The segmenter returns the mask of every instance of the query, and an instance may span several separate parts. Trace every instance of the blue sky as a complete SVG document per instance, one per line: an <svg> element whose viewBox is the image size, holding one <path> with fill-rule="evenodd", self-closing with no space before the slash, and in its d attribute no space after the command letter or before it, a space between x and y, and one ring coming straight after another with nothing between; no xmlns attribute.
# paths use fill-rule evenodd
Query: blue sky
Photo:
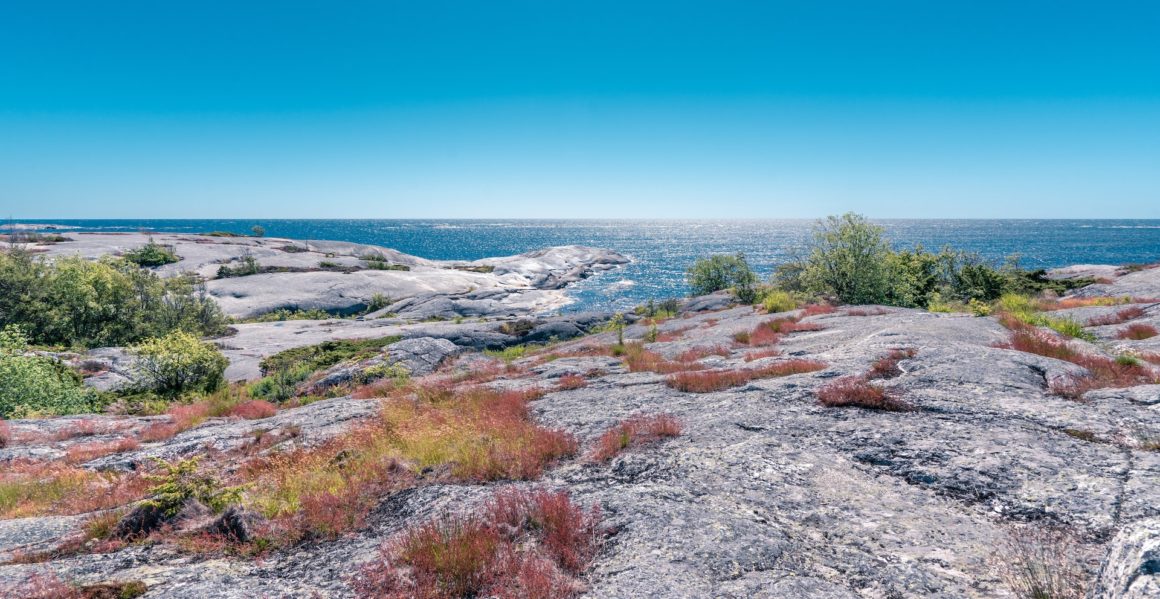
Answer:
<svg viewBox="0 0 1160 599"><path fill-rule="evenodd" d="M739 2L511 1L467 2L39 2L0 4L0 216L20 218L132 218L812 217L854 209L874 217L1160 217L1160 2Z"/></svg>

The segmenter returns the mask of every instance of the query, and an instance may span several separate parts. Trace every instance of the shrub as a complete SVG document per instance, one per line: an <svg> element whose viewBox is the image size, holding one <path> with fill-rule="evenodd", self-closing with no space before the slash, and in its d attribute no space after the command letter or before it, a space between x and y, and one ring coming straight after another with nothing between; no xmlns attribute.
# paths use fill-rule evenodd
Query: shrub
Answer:
<svg viewBox="0 0 1160 599"><path fill-rule="evenodd" d="M663 439L680 435L682 427L679 421L669 414L658 414L653 416L638 415L631 417L607 430L597 441L595 448L590 456L592 460L602 462L607 461L629 447L659 442Z"/></svg>
<svg viewBox="0 0 1160 599"><path fill-rule="evenodd" d="M241 277L259 274L262 272L262 267L254 256L248 253L240 259L240 265L233 267L226 265L220 266L217 272L217 277L222 278Z"/></svg>
<svg viewBox="0 0 1160 599"><path fill-rule="evenodd" d="M372 357L380 353L384 347L400 340L398 335L378 338L330 340L319 344L289 349L267 357L260 362L260 369L264 376L297 368L313 372L336 365L341 362L361 360Z"/></svg>
<svg viewBox="0 0 1160 599"><path fill-rule="evenodd" d="M40 415L59 415L94 411L102 407L96 395L84 387L79 376L59 361L29 353L27 341L20 329L10 326L0 330L0 418L24 417Z"/></svg>
<svg viewBox="0 0 1160 599"><path fill-rule="evenodd" d="M187 392L214 392L224 383L224 372L229 362L213 345L201 342L197 337L182 331L177 331L163 337L150 339L135 346L131 349L136 358L134 366L141 375L143 384L146 388L168 396L175 396Z"/></svg>
<svg viewBox="0 0 1160 599"><path fill-rule="evenodd" d="M265 228L260 225L253 225L251 229L252 236L260 238L265 236L266 232Z"/></svg>
<svg viewBox="0 0 1160 599"><path fill-rule="evenodd" d="M869 409L888 411L911 411L913 407L884 389L875 385L870 384L865 377L853 375L840 378L821 387L816 393L820 404L829 407L859 407Z"/></svg>
<svg viewBox="0 0 1160 599"><path fill-rule="evenodd" d="M172 463L159 459L155 459L162 473L146 475L146 479L156 484L149 489L150 499L146 502L169 517L176 515L189 499L196 500L216 512L220 512L229 505L240 501L240 487L226 487L215 477L199 467L200 456Z"/></svg>
<svg viewBox="0 0 1160 599"><path fill-rule="evenodd" d="M750 267L743 254L739 253L735 255L715 255L708 258L697 260L687 271L687 281L693 295L703 295L727 289L731 289L740 302L747 304L753 303L756 299L756 287L759 279Z"/></svg>
<svg viewBox="0 0 1160 599"><path fill-rule="evenodd" d="M298 395L298 385L309 378L315 371L308 365L296 365L286 369L273 371L270 375L264 377L248 385L247 390L248 394L253 397L281 403Z"/></svg>
<svg viewBox="0 0 1160 599"><path fill-rule="evenodd" d="M12 443L12 434L9 425L2 419L0 419L0 450Z"/></svg>
<svg viewBox="0 0 1160 599"><path fill-rule="evenodd" d="M767 292L761 301L763 309L768 313L786 312L797 308L798 304L794 297L789 293L785 291L775 289Z"/></svg>
<svg viewBox="0 0 1160 599"><path fill-rule="evenodd" d="M1137 323L1131 325L1117 332L1117 339L1136 340L1142 340L1157 336L1157 334L1160 334L1154 326L1147 324Z"/></svg>
<svg viewBox="0 0 1160 599"><path fill-rule="evenodd" d="M521 597L531 599L567 598L575 596L581 587L572 577L581 574L590 566L600 546L599 512L594 508L587 512L575 506L563 492L509 490L500 492L478 515L445 517L406 531L382 547L379 560L366 565L353 583L358 597L380 599L486 597Z"/></svg>
<svg viewBox="0 0 1160 599"><path fill-rule="evenodd" d="M180 329L206 335L221 334L225 329L226 318L197 278L191 275L161 279L154 273L122 259L107 258L97 261L87 261L78 257L61 257L49 262L20 251L0 252L0 327L11 324L20 326L33 343L91 347L121 345Z"/></svg>
<svg viewBox="0 0 1160 599"><path fill-rule="evenodd" d="M145 246L124 253L122 257L126 260L142 267L155 267L178 262L180 258L175 254L172 247L155 243L151 237Z"/></svg>

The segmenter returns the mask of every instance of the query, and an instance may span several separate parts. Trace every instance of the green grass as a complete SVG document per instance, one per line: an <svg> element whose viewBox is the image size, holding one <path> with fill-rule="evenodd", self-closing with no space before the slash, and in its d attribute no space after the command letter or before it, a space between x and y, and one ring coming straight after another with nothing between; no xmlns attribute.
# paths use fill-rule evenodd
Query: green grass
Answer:
<svg viewBox="0 0 1160 599"><path fill-rule="evenodd" d="M501 350L484 350L486 355L502 359L506 362L510 362L524 357L532 346L524 344L507 347Z"/></svg>
<svg viewBox="0 0 1160 599"><path fill-rule="evenodd" d="M261 372L267 376L283 371L289 371L296 368L305 369L314 372L348 360L363 359L369 358L379 353L384 347L401 339L398 335L378 338L334 340L314 345L289 349L263 359L260 364Z"/></svg>

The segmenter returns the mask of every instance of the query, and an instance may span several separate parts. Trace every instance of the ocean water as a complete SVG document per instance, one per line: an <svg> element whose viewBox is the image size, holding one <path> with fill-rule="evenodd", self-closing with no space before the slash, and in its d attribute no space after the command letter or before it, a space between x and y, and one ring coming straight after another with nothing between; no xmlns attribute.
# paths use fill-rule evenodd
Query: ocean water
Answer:
<svg viewBox="0 0 1160 599"><path fill-rule="evenodd" d="M50 222L89 231L149 231L189 233L223 231L246 233L257 223L266 228L266 235L299 239L327 239L381 245L426 258L467 260L515 254L555 245L579 244L613 249L633 258L632 265L595 276L569 290L576 301L568 310L627 308L651 299L685 294L684 271L696 258L716 253L742 252L764 277L808 237L813 220L700 221L650 220L69 220ZM1160 261L1160 220L880 220L896 248L921 244L932 250L947 245L974 252L997 262L1016 253L1025 267L1044 268L1083 263L1127 263Z"/></svg>

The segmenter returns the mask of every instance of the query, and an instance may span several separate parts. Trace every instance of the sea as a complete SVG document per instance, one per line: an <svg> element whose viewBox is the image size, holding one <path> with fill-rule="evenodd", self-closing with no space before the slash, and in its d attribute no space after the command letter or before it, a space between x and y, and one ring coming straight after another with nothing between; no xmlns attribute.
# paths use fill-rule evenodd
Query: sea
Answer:
<svg viewBox="0 0 1160 599"><path fill-rule="evenodd" d="M564 310L627 309L651 299L662 299L686 294L685 271L697 258L719 253L742 253L764 278L808 239L814 220L428 220L286 220L273 219L207 220L52 220L8 221L14 223L49 223L83 231L105 232L140 231L191 233L222 231L247 234L254 225L264 226L267 236L301 239L336 240L384 246L424 258L466 260L522 253L550 246L578 244L612 249L633 258L630 265L592 277L568 289L575 301ZM1078 264L1122 264L1160 261L1160 220L879 220L896 249L921 245L931 250L947 246L974 252L996 263L1016 254L1022 267L1047 268Z"/></svg>

